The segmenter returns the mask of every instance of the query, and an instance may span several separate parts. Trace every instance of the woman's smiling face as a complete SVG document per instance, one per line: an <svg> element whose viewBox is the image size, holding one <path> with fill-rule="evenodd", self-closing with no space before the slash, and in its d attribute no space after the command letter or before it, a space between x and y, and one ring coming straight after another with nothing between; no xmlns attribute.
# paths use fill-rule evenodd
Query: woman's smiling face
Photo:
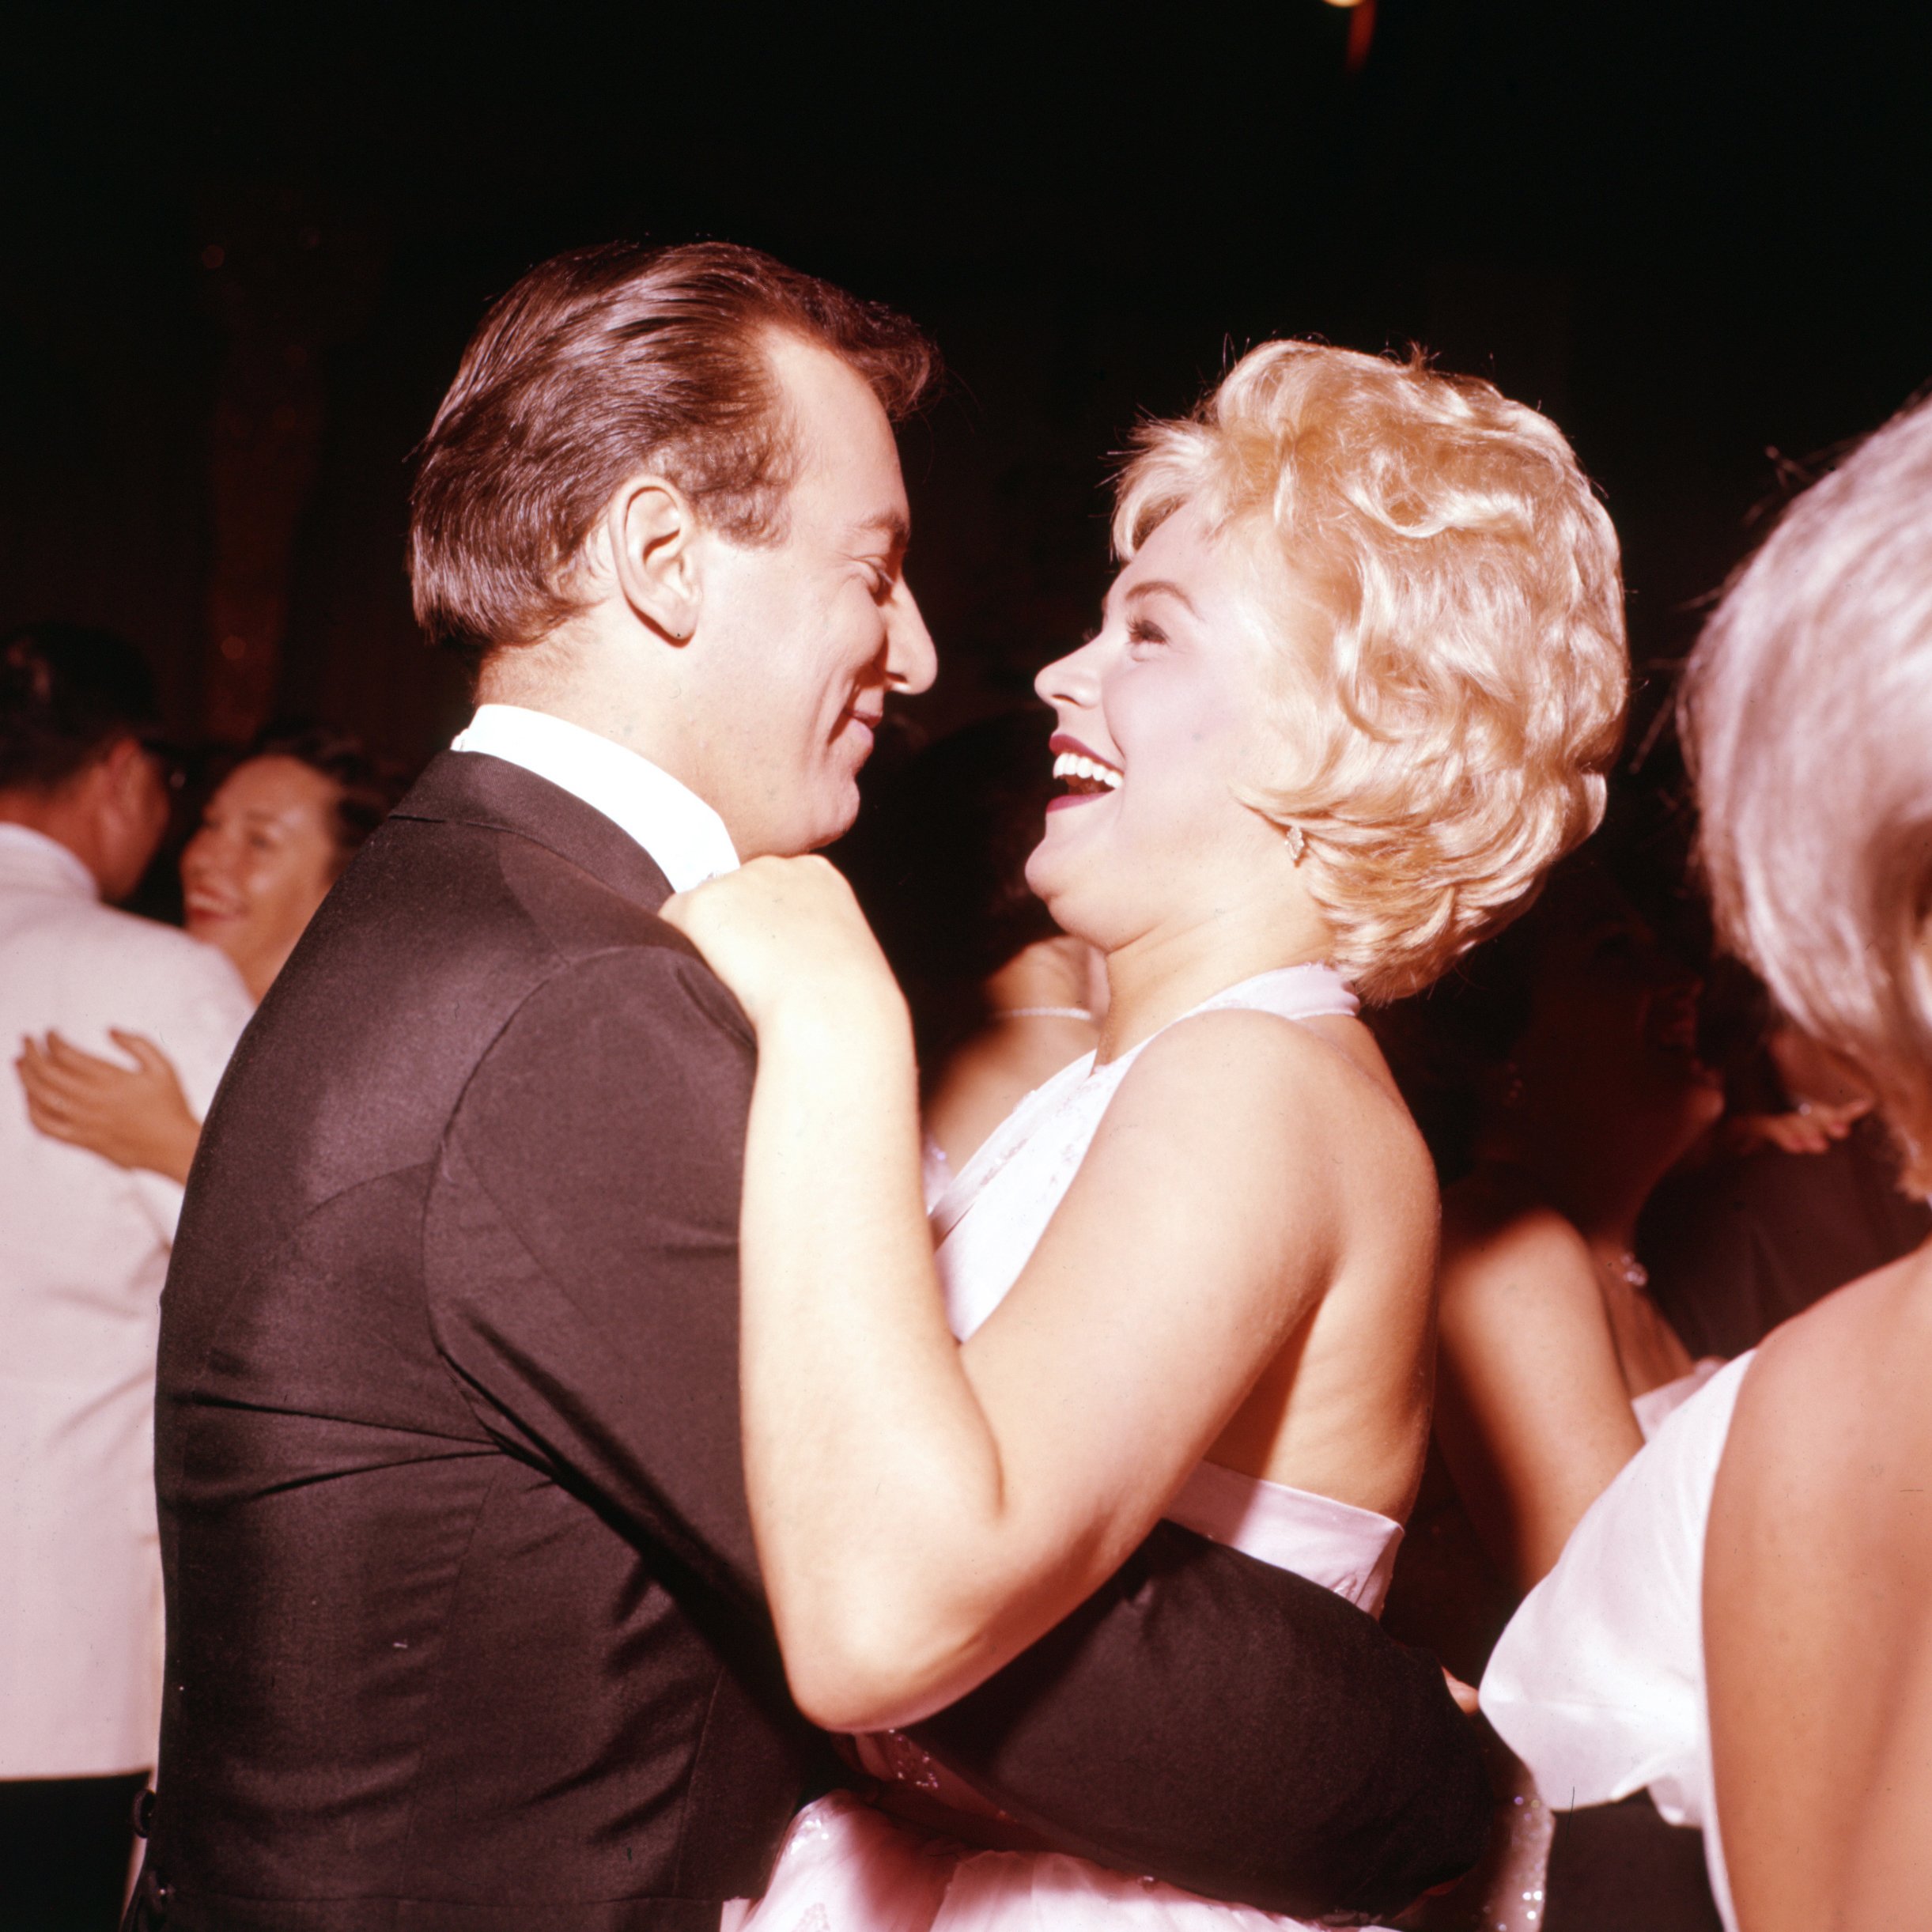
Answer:
<svg viewBox="0 0 1932 1932"><path fill-rule="evenodd" d="M327 776L296 758L269 754L248 759L236 767L211 799L181 860L187 928L191 935L228 953L255 999L261 998L331 886L344 861L335 822L339 788Z"/></svg>
<svg viewBox="0 0 1932 1932"><path fill-rule="evenodd" d="M1172 931L1220 916L1259 893L1279 893L1288 863L1280 831L1235 795L1237 785L1280 765L1284 747L1272 743L1264 698L1271 641L1261 622L1261 565L1233 537L1213 535L1197 512L1184 507L1159 524L1110 588L1100 629L1076 651L1041 672L1035 689L1057 711L1056 770L1068 788L1049 807L1045 836L1027 864L1027 879L1064 928L1111 951L1151 932Z"/></svg>

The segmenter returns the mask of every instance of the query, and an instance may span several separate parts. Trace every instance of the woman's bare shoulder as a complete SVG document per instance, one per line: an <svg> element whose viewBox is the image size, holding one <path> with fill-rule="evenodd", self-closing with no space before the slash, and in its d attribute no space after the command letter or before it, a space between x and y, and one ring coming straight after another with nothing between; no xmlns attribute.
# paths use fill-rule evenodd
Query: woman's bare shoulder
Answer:
<svg viewBox="0 0 1932 1932"><path fill-rule="evenodd" d="M1574 1225L1525 1181L1507 1174L1480 1170L1451 1184L1442 1193L1445 1255L1452 1247L1459 1258L1507 1268L1524 1266L1590 1273L1589 1248Z"/></svg>
<svg viewBox="0 0 1932 1932"><path fill-rule="evenodd" d="M1310 1230L1325 1216L1337 1231L1374 1219L1379 1238L1409 1232L1433 1249L1439 1208L1432 1166L1419 1132L1393 1088L1325 1033L1262 1012L1225 1010L1191 1016L1151 1041L1129 1072L1102 1127L1150 1125L1171 1144L1186 1143L1192 1170L1222 1185L1243 1178L1266 1189L1280 1225Z"/></svg>
<svg viewBox="0 0 1932 1932"><path fill-rule="evenodd" d="M1455 1183L1444 1192L1439 1276L1442 1318L1447 1325L1492 1315L1510 1323L1525 1318L1586 1320L1594 1329L1605 1322L1601 1291L1588 1246L1572 1223L1526 1186L1507 1177L1478 1173Z"/></svg>
<svg viewBox="0 0 1932 1932"><path fill-rule="evenodd" d="M1733 1436L1743 1457L1777 1482L1802 1476L1807 1488L1847 1480L1862 1487L1870 1474L1868 1451L1890 1442L1904 1453L1932 1452L1932 1407L1924 1393L1932 1384L1932 1243L1847 1285L1778 1328L1760 1344L1740 1393ZM1909 1484L1902 1494L1922 1493Z"/></svg>
<svg viewBox="0 0 1932 1932"><path fill-rule="evenodd" d="M1354 1021L1295 1022L1253 1009L1224 1009L1191 1015L1157 1035L1142 1051L1122 1087L1144 1095L1196 1093L1204 1104L1227 1111L1230 1127L1243 1132L1261 1131L1293 1143L1314 1139L1339 1152L1337 1132L1405 1163L1427 1163L1427 1151L1367 1030Z"/></svg>

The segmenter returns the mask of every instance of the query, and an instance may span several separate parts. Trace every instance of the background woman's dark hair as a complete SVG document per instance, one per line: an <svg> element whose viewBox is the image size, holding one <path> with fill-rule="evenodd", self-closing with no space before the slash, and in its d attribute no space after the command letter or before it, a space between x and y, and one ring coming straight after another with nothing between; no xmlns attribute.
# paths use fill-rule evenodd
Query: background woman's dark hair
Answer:
<svg viewBox="0 0 1932 1932"><path fill-rule="evenodd" d="M152 674L134 646L108 632L62 622L46 622L20 627L0 639L0 785L46 789L61 785L121 737L150 740L159 728L160 715Z"/></svg>
<svg viewBox="0 0 1932 1932"><path fill-rule="evenodd" d="M1024 881L1025 861L1042 834L1046 804L1056 791L1048 745L1053 720L1045 710L1027 709L971 724L926 747L878 783L856 827L833 854L852 883L911 1005L921 1066L928 1074L988 1017L983 981L1029 945L1058 933L1049 913Z"/></svg>
<svg viewBox="0 0 1932 1932"><path fill-rule="evenodd" d="M375 758L354 734L319 721L293 720L270 726L250 747L242 760L273 756L289 758L310 768L336 785L334 826L340 866L345 866L398 803L409 785L406 774L394 765Z"/></svg>
<svg viewBox="0 0 1932 1932"><path fill-rule="evenodd" d="M1531 1018L1546 940L1578 918L1597 919L1606 891L1643 917L1677 958L1696 966L1703 987L1698 1002L1698 1056L1721 1071L1732 1106L1771 1111L1779 1104L1764 1050L1774 1017L1756 979L1730 962L1709 961L1702 922L1677 916L1677 894L1639 864L1643 852L1597 842L1554 868L1534 906L1499 936L1473 949L1424 993L1372 1014L1370 1020L1446 1185L1469 1171L1485 1099L1499 1084Z"/></svg>

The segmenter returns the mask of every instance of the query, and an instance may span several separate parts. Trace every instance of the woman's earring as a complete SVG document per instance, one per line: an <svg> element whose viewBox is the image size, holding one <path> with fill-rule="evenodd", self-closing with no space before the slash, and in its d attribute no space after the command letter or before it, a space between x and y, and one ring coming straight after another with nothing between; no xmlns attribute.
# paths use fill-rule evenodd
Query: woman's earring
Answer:
<svg viewBox="0 0 1932 1932"><path fill-rule="evenodd" d="M1306 850L1306 836L1300 825L1291 822L1283 828L1284 840L1288 851L1291 864L1297 866L1301 863Z"/></svg>
<svg viewBox="0 0 1932 1932"><path fill-rule="evenodd" d="M1520 1106L1525 1098L1526 1089L1522 1076L1514 1061L1506 1063L1503 1070L1504 1079L1500 1097L1501 1104L1505 1107L1512 1108Z"/></svg>

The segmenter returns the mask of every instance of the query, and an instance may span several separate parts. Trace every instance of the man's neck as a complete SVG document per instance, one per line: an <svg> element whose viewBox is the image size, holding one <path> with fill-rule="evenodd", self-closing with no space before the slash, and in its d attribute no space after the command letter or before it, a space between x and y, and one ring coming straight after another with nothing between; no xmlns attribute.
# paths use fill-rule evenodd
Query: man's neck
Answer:
<svg viewBox="0 0 1932 1932"><path fill-rule="evenodd" d="M101 869L93 815L65 788L43 789L28 787L0 788L0 822L19 825L36 832L61 845L85 866L99 888Z"/></svg>
<svg viewBox="0 0 1932 1932"><path fill-rule="evenodd" d="M707 790L666 706L632 689L611 688L575 656L567 639L552 637L514 651L500 651L486 664L477 684L474 701L546 713L608 740L652 763L702 799Z"/></svg>

